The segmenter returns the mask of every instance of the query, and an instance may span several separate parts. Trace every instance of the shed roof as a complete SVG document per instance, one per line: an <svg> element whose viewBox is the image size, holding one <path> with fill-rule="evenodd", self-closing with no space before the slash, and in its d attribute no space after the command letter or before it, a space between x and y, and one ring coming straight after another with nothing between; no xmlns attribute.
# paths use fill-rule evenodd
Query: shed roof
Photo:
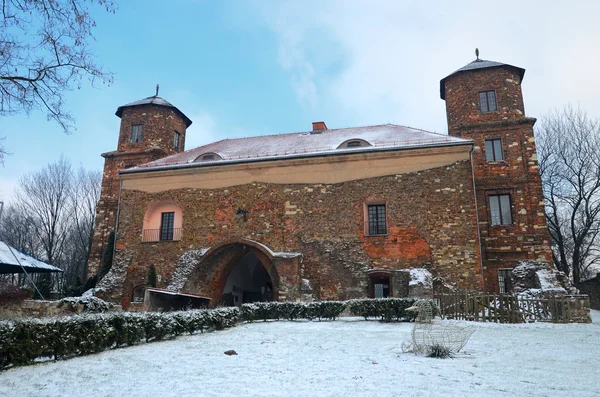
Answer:
<svg viewBox="0 0 600 397"><path fill-rule="evenodd" d="M172 108L183 117L186 122L186 126L189 127L193 122L182 112L176 107L169 102L159 96L155 95L117 107L116 116L121 117L122 113L125 108L138 106L149 105L159 106Z"/></svg>
<svg viewBox="0 0 600 397"><path fill-rule="evenodd" d="M165 169L202 166L303 157L325 156L380 151L387 151L427 147L465 145L470 145L473 141L460 138L393 124L313 131L222 140L121 171L123 173L132 173ZM358 147L339 147L343 144L353 140L357 140L369 143ZM199 162L195 160L206 154L217 155L214 160Z"/></svg>
<svg viewBox="0 0 600 397"><path fill-rule="evenodd" d="M511 65L494 61L484 60L479 58L460 68L444 78L440 82L440 93L441 99L445 99L445 83L446 79L458 73L474 70L490 68L504 67L508 67L513 69L517 71L522 81L524 75L525 69Z"/></svg>
<svg viewBox="0 0 600 397"><path fill-rule="evenodd" d="M24 273L22 267L29 273L63 272L61 269L43 262L12 247L9 248L8 244L0 241L0 274ZM15 257L15 255L18 259L18 263Z"/></svg>

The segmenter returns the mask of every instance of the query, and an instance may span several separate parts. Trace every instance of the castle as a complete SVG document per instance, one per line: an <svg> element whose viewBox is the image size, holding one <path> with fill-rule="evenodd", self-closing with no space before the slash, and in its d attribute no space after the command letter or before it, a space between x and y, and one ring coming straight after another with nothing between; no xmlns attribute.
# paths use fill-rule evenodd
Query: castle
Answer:
<svg viewBox="0 0 600 397"><path fill-rule="evenodd" d="M101 297L129 305L144 287L150 264L156 268L158 287L211 297L211 304L235 304L260 300L338 299L361 297L407 296L410 278L406 269L425 269L433 275L436 287L505 292L511 290L507 272L524 259L553 263L533 132L536 119L525 116L521 85L525 69L479 58L440 80L440 97L446 101L448 136L393 124L329 130L324 122L314 122L310 131L235 139L226 139L184 152L187 127L193 122L177 108L157 95L119 107L115 115L122 118L117 151L102 154L106 160L90 259L90 273L97 271L112 231L116 232L113 268L101 285Z"/></svg>

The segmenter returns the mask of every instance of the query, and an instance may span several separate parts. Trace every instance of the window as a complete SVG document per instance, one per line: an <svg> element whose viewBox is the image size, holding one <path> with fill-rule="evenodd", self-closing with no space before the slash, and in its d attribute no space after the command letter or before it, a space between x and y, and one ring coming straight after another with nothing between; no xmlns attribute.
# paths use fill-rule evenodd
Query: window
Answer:
<svg viewBox="0 0 600 397"><path fill-rule="evenodd" d="M502 143L501 139L490 139L486 140L485 139L486 161L490 162L501 161L504 160L502 148Z"/></svg>
<svg viewBox="0 0 600 397"><path fill-rule="evenodd" d="M210 161L215 159L215 155L210 154L208 155L204 155L201 160L204 161Z"/></svg>
<svg viewBox="0 0 600 397"><path fill-rule="evenodd" d="M511 195L490 195L489 197L491 216L491 225L511 225L512 222L510 196Z"/></svg>
<svg viewBox="0 0 600 397"><path fill-rule="evenodd" d="M180 133L176 131L174 134L174 140L173 144L175 151L179 151L180 143L180 138L181 134Z"/></svg>
<svg viewBox="0 0 600 397"><path fill-rule="evenodd" d="M508 293L512 291L511 272L513 271L510 269L499 269L498 274L499 292L505 294L503 293Z"/></svg>
<svg viewBox="0 0 600 397"><path fill-rule="evenodd" d="M173 240L175 212L163 212L161 215L160 240L162 241L165 240Z"/></svg>
<svg viewBox="0 0 600 397"><path fill-rule="evenodd" d="M386 204L377 204L375 205L367 205L368 227L368 235L383 235L387 234L386 215Z"/></svg>
<svg viewBox="0 0 600 397"><path fill-rule="evenodd" d="M141 142L142 138L142 127L141 123L136 125L132 125L131 131L130 142L131 143Z"/></svg>
<svg viewBox="0 0 600 397"><path fill-rule="evenodd" d="M488 112L493 112L497 110L495 91L484 91L479 93L480 105L481 112L485 113Z"/></svg>
<svg viewBox="0 0 600 397"><path fill-rule="evenodd" d="M347 143L347 147L349 148L354 147L360 147L362 146L360 141L351 141Z"/></svg>

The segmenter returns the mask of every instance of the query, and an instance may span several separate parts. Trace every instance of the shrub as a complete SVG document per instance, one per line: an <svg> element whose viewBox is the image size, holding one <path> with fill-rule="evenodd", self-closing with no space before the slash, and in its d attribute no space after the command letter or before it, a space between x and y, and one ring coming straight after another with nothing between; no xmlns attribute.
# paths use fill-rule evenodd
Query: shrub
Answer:
<svg viewBox="0 0 600 397"><path fill-rule="evenodd" d="M238 308L225 308L210 310L203 309L184 312L156 313L121 313L123 312L78 315L69 317L50 318L42 320L34 319L7 321L0 321L0 369L13 365L22 365L30 363L39 358L48 357L56 359L85 355L123 346L129 346L145 341L153 341L176 337L184 332L192 333L209 329L217 330L232 327L238 322L240 312Z"/></svg>
<svg viewBox="0 0 600 397"><path fill-rule="evenodd" d="M427 357L437 358L441 358L442 359L452 357L452 353L450 349L442 345L436 344L435 345L429 346L428 347L428 352Z"/></svg>
<svg viewBox="0 0 600 397"><path fill-rule="evenodd" d="M79 304L83 305L83 311L87 313L97 313L104 312L110 310L113 306L113 304L96 297L91 296L89 297L69 297L61 299L60 302L61 305L69 305L73 311L76 311L77 307Z"/></svg>
<svg viewBox="0 0 600 397"><path fill-rule="evenodd" d="M15 285L6 283L0 283L0 302L5 303L17 303L29 298L31 296L31 292L20 288Z"/></svg>
<svg viewBox="0 0 600 397"><path fill-rule="evenodd" d="M381 299L357 299L348 301L350 312L354 315L364 317L366 321L370 318L380 318L383 322L400 321L413 321L416 317L418 313L404 310L412 306L418 300L415 298L383 298ZM428 300L432 306L432 311L434 316L440 312L437 306L433 301Z"/></svg>
<svg viewBox="0 0 600 397"><path fill-rule="evenodd" d="M325 319L334 320L346 309L346 302L330 301L321 301L319 302L260 302L245 304L241 305L241 318L246 321L270 320L278 320L282 318L292 321L298 319L306 319L310 320L317 319Z"/></svg>

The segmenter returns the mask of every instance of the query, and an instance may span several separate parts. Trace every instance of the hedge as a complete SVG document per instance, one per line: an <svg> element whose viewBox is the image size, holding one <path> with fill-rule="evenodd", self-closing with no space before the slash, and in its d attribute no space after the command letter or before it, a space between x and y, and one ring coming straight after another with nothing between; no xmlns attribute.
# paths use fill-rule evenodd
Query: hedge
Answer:
<svg viewBox="0 0 600 397"><path fill-rule="evenodd" d="M224 329L235 326L239 322L239 308L220 308L222 309L161 313L156 312L138 313L122 313L88 314L47 319L31 319L0 322L0 368L15 365L24 365L32 362L36 359L45 357L57 359L96 353L109 349L176 337L184 333L192 334L199 331Z"/></svg>
<svg viewBox="0 0 600 397"><path fill-rule="evenodd" d="M298 319L306 319L311 320L316 319L321 320L323 319L334 320L346 309L346 302L332 301L321 301L317 302L260 302L241 305L241 319L250 322L260 320L265 321L271 319L278 320L282 318L291 321Z"/></svg>
<svg viewBox="0 0 600 397"><path fill-rule="evenodd" d="M29 319L9 321L0 321L0 369L15 365L23 365L28 364L39 358L51 358L58 359L91 354L114 348L173 338L185 333L192 334L209 330L220 330L232 327L241 321L260 321L286 319L291 321L296 319L319 320L325 319L334 320L347 309L354 315L368 318L379 318L383 321L408 321L416 317L417 312L406 312L405 309L413 305L417 299L411 298L388 298L384 299L360 299L343 302L335 301L307 302L265 302L245 304L240 308L234 307L161 313L162 312L112 312L43 319ZM434 302L430 301L436 314L438 309Z"/></svg>
<svg viewBox="0 0 600 397"><path fill-rule="evenodd" d="M414 305L418 299L414 298L385 298L381 299L358 299L347 301L348 308L351 314L362 317L366 320L370 318L378 318L382 321L386 322L397 321L413 321L417 316L417 312L409 311L404 310ZM434 316L439 313L439 309L433 300L427 300L431 305Z"/></svg>

